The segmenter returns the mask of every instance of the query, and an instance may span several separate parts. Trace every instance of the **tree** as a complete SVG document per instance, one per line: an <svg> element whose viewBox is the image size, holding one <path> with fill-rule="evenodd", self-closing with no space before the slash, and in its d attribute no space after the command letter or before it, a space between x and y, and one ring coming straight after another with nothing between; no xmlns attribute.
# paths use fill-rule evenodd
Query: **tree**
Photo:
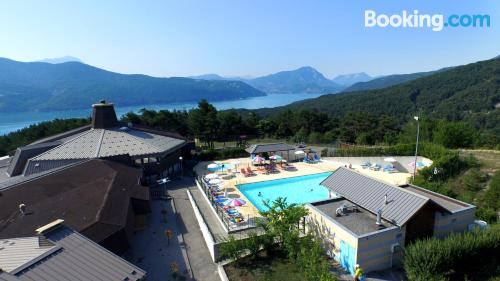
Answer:
<svg viewBox="0 0 500 281"><path fill-rule="evenodd" d="M434 134L434 141L448 148L466 148L472 146L475 137L473 129L469 126L464 123L455 123L442 120L438 124L436 130Z"/></svg>
<svg viewBox="0 0 500 281"><path fill-rule="evenodd" d="M289 205L286 201L286 198L278 197L275 201L271 202L268 200L264 201L264 205L267 210L259 213L265 218L260 223L267 233L273 235L278 243L283 243L285 236L299 229L299 223L301 219L308 215L308 210L304 207L294 203Z"/></svg>
<svg viewBox="0 0 500 281"><path fill-rule="evenodd" d="M213 148L213 140L215 139L219 129L219 122L217 118L217 112L216 108L205 100L201 100L198 105L198 108L190 110L187 117L187 124L189 128L189 132L194 136L200 139L200 141L204 142L208 147Z"/></svg>

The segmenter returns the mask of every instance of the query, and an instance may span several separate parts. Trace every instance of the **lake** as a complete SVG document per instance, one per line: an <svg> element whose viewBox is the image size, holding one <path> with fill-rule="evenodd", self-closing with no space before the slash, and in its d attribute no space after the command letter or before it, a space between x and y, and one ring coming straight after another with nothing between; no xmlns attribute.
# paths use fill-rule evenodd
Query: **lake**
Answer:
<svg viewBox="0 0 500 281"><path fill-rule="evenodd" d="M87 109L61 111L33 112L18 112L0 113L0 136L40 122L57 119L90 117L91 113L90 107ZM322 94L273 94L265 96L255 97L246 99L226 101L212 101L211 103L219 110L234 108L257 109L267 107L275 107L285 105L293 102L311 98L319 97ZM198 102L188 102L186 103L176 103L158 104L116 107L115 110L119 116L131 111L136 112L143 108L158 110L162 109L173 110L187 110L197 106Z"/></svg>

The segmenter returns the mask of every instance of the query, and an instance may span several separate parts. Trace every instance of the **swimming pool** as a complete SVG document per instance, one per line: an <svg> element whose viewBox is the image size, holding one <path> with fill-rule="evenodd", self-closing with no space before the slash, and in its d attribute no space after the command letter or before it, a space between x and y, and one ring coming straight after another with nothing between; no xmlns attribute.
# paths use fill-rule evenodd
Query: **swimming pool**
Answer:
<svg viewBox="0 0 500 281"><path fill-rule="evenodd" d="M211 172L219 172L226 171L230 169L234 171L236 166L234 164L230 163L219 163L217 168L209 168L207 169Z"/></svg>
<svg viewBox="0 0 500 281"><path fill-rule="evenodd" d="M237 185L238 189L246 196L259 211L265 211L266 209L262 201L268 199L272 202L279 197L286 197L288 204L295 203L301 204L328 199L330 195L329 190L325 187L324 187L319 184L333 172L326 172L323 173L301 176L287 178L253 183ZM261 196L258 195L260 191Z"/></svg>

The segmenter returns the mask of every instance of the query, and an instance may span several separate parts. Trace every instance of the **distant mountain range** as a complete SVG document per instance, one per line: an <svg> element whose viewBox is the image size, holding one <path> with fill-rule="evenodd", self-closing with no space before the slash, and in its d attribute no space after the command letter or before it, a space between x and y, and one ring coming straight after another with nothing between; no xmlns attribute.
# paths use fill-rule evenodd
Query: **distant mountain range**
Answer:
<svg viewBox="0 0 500 281"><path fill-rule="evenodd" d="M290 71L283 71L273 74L256 78L250 80L246 80L247 83L256 88L270 94L310 93L330 93L339 91L344 87L326 78L322 74L312 67L302 67L298 69Z"/></svg>
<svg viewBox="0 0 500 281"><path fill-rule="evenodd" d="M103 99L113 102L119 106L130 105L143 105L159 103L186 102L198 101L203 98L212 101L238 99L266 95L262 92L241 81L230 81L198 80L178 77L166 78L159 78L143 75L127 75L111 72L78 62L69 62L53 64L42 62L21 62L0 58L0 111L64 110L86 108L91 104Z"/></svg>
<svg viewBox="0 0 500 281"><path fill-rule="evenodd" d="M36 62L42 62L54 64L57 64L69 62L76 62L83 63L80 59L75 57L69 56L62 56L64 57L54 58L46 58Z"/></svg>
<svg viewBox="0 0 500 281"><path fill-rule="evenodd" d="M355 73L351 74L339 75L332 79L333 82L346 87L350 86L356 83L369 81L375 78L363 72L360 73Z"/></svg>
<svg viewBox="0 0 500 281"><path fill-rule="evenodd" d="M255 78L231 77L224 77L217 74L208 74L196 76L190 76L189 78L209 80L237 80L242 81L268 94L289 94L302 93L323 94L337 92L343 89L343 86L328 79L322 74L312 67L306 66L293 70L280 72Z"/></svg>
<svg viewBox="0 0 500 281"><path fill-rule="evenodd" d="M452 120L468 120L489 128L493 128L500 134L500 105L500 59L491 59L466 65L443 69L431 73L427 73L422 77L393 86L381 89L333 94L297 102L281 107L256 110L255 112L263 116L276 114L283 110L314 110L327 113L332 116L342 117L351 112L363 112L378 116L385 115L404 120L416 114Z"/></svg>

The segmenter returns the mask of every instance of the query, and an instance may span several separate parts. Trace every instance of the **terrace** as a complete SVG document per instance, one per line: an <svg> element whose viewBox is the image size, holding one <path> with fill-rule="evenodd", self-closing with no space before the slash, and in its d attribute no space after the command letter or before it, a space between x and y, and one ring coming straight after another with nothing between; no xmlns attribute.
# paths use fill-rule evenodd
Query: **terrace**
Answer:
<svg viewBox="0 0 500 281"><path fill-rule="evenodd" d="M281 169L278 164L276 171L270 173L264 171L254 164L250 158L239 158L237 159L229 159L213 162L206 161L198 163L194 168L202 192L210 202L215 212L226 227L228 232L251 228L256 226L255 219L261 217L258 207L253 205L251 200L239 189L239 185L303 176L328 172L332 172L339 167L345 167L352 162L344 162L348 159L343 159L339 161L335 158L324 158L315 164L307 163L293 159L290 161L282 160L294 169ZM354 164L351 168L366 175L394 184L402 184L406 183L411 174L405 172L389 173L382 171L376 171L368 169L363 169L360 164ZM234 207L240 215L242 219L241 221L232 221L230 216L226 215L223 207L217 205L217 196L232 199L240 199L244 200L246 204ZM220 182L217 186L216 192L211 192L209 185L202 178L209 174L216 174ZM210 164L216 164L221 168L223 163L226 168L222 169L211 170L207 168ZM350 161L357 163L363 163L362 157L351 157ZM247 169L251 169L252 175L247 175ZM242 167L245 171L245 175L241 171Z"/></svg>

